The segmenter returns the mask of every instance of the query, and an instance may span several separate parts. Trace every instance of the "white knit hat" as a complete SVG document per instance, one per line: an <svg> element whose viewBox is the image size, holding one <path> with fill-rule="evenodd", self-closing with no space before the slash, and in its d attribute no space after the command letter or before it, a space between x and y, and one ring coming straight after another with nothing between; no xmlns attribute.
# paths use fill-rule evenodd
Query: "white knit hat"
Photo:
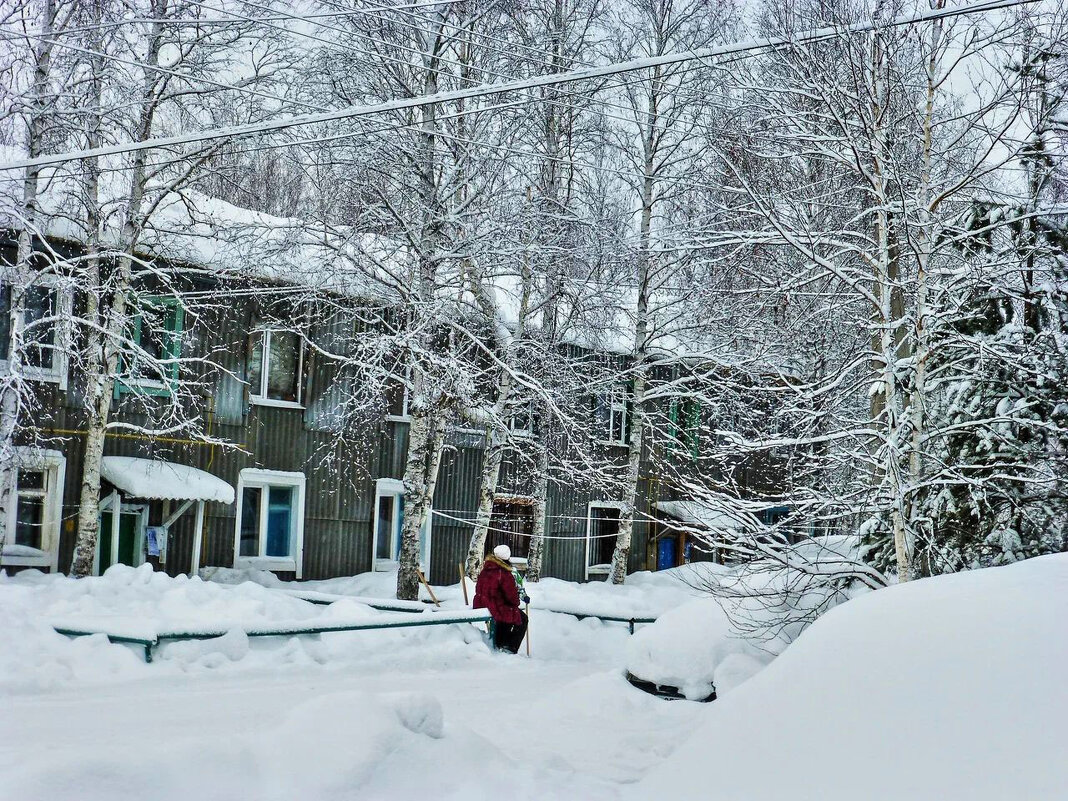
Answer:
<svg viewBox="0 0 1068 801"><path fill-rule="evenodd" d="M501 560L506 562L510 560L511 554L510 547L506 544L502 544L495 547L493 551L494 556Z"/></svg>

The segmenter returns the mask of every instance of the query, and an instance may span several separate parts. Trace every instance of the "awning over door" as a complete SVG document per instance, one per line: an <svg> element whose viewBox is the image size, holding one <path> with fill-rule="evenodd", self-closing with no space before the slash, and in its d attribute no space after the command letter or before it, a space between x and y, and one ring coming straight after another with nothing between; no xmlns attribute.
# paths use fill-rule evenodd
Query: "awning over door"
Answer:
<svg viewBox="0 0 1068 801"><path fill-rule="evenodd" d="M740 531L758 529L760 525L756 517L750 512L740 506L733 506L727 501L715 501L711 502L691 500L678 500L676 501L659 501L654 504L657 509L688 525L715 531ZM735 502L740 504L745 502Z"/></svg>
<svg viewBox="0 0 1068 801"><path fill-rule="evenodd" d="M212 501L228 504L234 503L235 492L233 487L213 474L185 465L165 461L131 457L107 456L102 459L101 475L125 495L138 498L201 501Z"/></svg>

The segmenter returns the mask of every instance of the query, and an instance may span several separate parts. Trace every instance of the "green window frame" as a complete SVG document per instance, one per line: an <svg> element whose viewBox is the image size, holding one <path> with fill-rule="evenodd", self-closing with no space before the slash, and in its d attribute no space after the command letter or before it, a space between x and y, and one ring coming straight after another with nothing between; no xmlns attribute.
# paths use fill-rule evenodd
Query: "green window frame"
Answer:
<svg viewBox="0 0 1068 801"><path fill-rule="evenodd" d="M143 346L145 307L150 308L161 314L162 327L160 331L158 358L162 360L177 360L181 354L181 340L184 329L184 308L177 297L142 297L137 301L138 310L132 319L131 338L139 347ZM115 396L128 393L163 396L171 395L179 377L179 364L175 361L166 366L166 374L162 381L154 375L150 377L139 377L132 374L137 368L134 360L123 354L123 368L130 371L129 375L115 382Z"/></svg>
<svg viewBox="0 0 1068 801"><path fill-rule="evenodd" d="M671 435L670 447L674 450L685 450L694 460L699 457L701 406L699 402L691 398L673 398L670 403L669 410L670 431Z"/></svg>

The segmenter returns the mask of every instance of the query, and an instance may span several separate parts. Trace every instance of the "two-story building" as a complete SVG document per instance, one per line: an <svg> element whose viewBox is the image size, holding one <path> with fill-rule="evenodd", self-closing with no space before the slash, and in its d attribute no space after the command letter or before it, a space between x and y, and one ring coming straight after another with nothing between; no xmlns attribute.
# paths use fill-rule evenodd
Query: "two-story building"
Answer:
<svg viewBox="0 0 1068 801"><path fill-rule="evenodd" d="M264 261L251 281L232 282L224 270L215 272L202 235L193 254L161 236L141 256L172 277L166 291L153 294L149 277L130 333L138 348L179 371L206 437L164 432L154 414L171 400L168 375L139 373L135 359L125 360L117 380L111 415L126 426L108 432L101 474L100 531L94 573L117 563L136 565L149 561L174 576L212 566L271 570L283 578L318 579L396 568L403 511L403 482L409 423L406 393L400 385L383 394L380 412L364 425L339 432L338 368L305 343L331 337L336 322L310 318L302 331L299 313L283 324L275 307L290 289L322 278ZM26 321L55 318L57 322L38 327L26 355L26 370L38 392L37 419L23 432L3 567L67 571L73 554L85 439L84 382L72 359L72 333L62 322L85 302L59 275L37 280L26 300ZM547 496L543 575L578 581L605 577L614 544L622 499L579 482L552 481ZM484 432L458 426L448 432L431 516L424 529L422 562L431 583L454 583L468 546L477 505L486 441ZM650 437L642 467L629 570L659 569L696 557L686 535L712 512L682 497L656 465L652 449L667 447ZM505 457L487 546L506 540L519 558L527 555L534 511L529 460ZM625 456L630 414L625 390L614 388L590 399L600 448L610 460ZM668 456L698 466L702 409L674 400L665 412L674 430ZM61 259L79 256L81 245L68 239L48 242ZM14 263L16 236L10 231L0 244L4 264ZM0 289L0 320L7 321L7 286ZM0 357L6 357L9 333L0 329Z"/></svg>

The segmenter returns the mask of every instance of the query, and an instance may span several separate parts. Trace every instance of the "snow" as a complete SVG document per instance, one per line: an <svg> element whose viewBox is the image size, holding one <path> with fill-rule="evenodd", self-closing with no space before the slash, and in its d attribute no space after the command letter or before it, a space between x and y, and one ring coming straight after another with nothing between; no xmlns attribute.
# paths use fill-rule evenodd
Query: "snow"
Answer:
<svg viewBox="0 0 1068 801"><path fill-rule="evenodd" d="M205 471L185 465L164 461L132 457L106 456L101 461L101 476L126 494L137 498L215 501L226 504L233 503L235 496L234 488L221 479Z"/></svg>
<svg viewBox="0 0 1068 801"><path fill-rule="evenodd" d="M1068 740L1068 698L1062 674L1068 658L1068 555L1055 555L1007 566L907 583L864 595L833 609L808 629L767 668L707 711L687 742L625 795L629 798L789 800L883 799L992 801L1063 798L1068 776L1062 745Z"/></svg>
<svg viewBox="0 0 1068 801"><path fill-rule="evenodd" d="M5 543L2 552L3 557L18 558L29 558L50 559L50 554L40 549L25 545L21 545L13 543Z"/></svg>
<svg viewBox="0 0 1068 801"><path fill-rule="evenodd" d="M531 659L491 652L478 625L326 634L320 637L248 638L241 628L386 615L347 596L325 608L294 597L273 577L229 570L207 581L115 565L101 577L78 580L31 571L0 579L0 619L5 620L5 648L0 651L0 691L5 749L0 749L1 799L265 799L491 799L505 792L516 799L777 799L1057 799L1068 777L1060 752L1068 734L1068 708L1059 668L1068 662L1068 555L979 572L919 581L862 595L827 613L755 676L752 672L770 659L730 635L723 616L685 584L686 569L633 575L624 587L545 580L532 587ZM639 654L675 649L674 658L709 664L721 698L712 704L663 701L629 686L622 670ZM60 618L129 620L157 630L186 624L230 626L218 639L163 644L154 663L145 665L139 648L109 643L102 635L70 639L52 632L50 621ZM395 574L371 574L308 584L309 592L371 598L391 596ZM546 612L546 606L566 603L614 614L651 613L660 619L631 638L626 626ZM464 608L459 585L435 588L449 613Z"/></svg>
<svg viewBox="0 0 1068 801"><path fill-rule="evenodd" d="M706 501L683 500L679 501L657 501L655 505L657 509L688 524L715 531L727 531L756 530L760 528L759 523L750 512L742 508L743 501L734 500L715 503ZM766 504L759 507L764 508Z"/></svg>
<svg viewBox="0 0 1068 801"><path fill-rule="evenodd" d="M247 279L301 286L358 297L377 298L387 297L410 261L404 244L383 236L357 232L343 226L324 229L302 219L280 217L243 208L194 190L162 192L158 187L149 188L155 207L138 241L137 256L146 260L160 258L201 268L228 278ZM57 240L79 243L88 241L80 185L76 175L63 166L44 169L38 199L42 234ZM101 177L101 205L104 222L100 234L104 247L119 247L127 186L123 171L105 169ZM21 229L21 175L0 170L0 227ZM14 147L0 145L0 161L14 160L25 156Z"/></svg>
<svg viewBox="0 0 1068 801"><path fill-rule="evenodd" d="M711 598L698 598L665 613L654 624L637 630L628 647L627 670L638 678L677 688L688 699L701 701L714 691L721 697L758 672L772 660L773 654L733 634L728 617L716 600Z"/></svg>

